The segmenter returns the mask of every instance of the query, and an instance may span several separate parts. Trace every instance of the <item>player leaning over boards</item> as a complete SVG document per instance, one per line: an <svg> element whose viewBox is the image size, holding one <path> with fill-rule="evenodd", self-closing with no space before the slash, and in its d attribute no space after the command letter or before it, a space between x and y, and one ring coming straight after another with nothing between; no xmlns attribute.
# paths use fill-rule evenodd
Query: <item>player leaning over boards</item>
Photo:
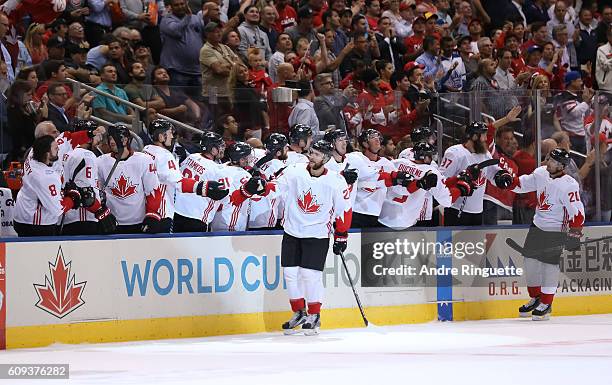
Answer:
<svg viewBox="0 0 612 385"><path fill-rule="evenodd" d="M308 154L309 164L299 163L288 166L279 177L277 183L280 190L285 192L284 232L281 249L281 263L293 314L290 320L282 325L285 334L293 334L300 325L306 335L317 334L321 323L320 318L323 290L322 274L329 246L329 237L332 230L332 220L335 220L335 228L333 250L335 254L346 251L348 232L352 215L349 203L349 191L345 179L339 174L329 170L324 166L331 158L332 146L328 142L321 140L313 144Z"/></svg>
<svg viewBox="0 0 612 385"><path fill-rule="evenodd" d="M570 161L570 155L565 149L556 148L549 154L546 165L538 168L531 174L515 178L513 184L513 191L518 193L537 192L538 203L532 225L529 230L524 246L525 272L528 290L530 298L529 302L519 308L520 317L527 317L531 314L533 320L545 320L549 318L552 308L551 307L558 283L560 269L559 264L564 245L569 250L578 250L584 219L584 208L579 195L579 185L573 178L563 172Z"/></svg>

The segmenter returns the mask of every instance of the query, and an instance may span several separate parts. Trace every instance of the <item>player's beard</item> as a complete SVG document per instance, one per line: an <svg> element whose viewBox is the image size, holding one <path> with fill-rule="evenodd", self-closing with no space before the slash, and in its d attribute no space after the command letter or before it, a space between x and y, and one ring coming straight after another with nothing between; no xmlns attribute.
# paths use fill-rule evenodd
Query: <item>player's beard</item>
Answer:
<svg viewBox="0 0 612 385"><path fill-rule="evenodd" d="M52 163L56 162L59 158L58 155L53 155L55 156L49 156L49 161Z"/></svg>
<svg viewBox="0 0 612 385"><path fill-rule="evenodd" d="M487 152L487 149L485 145L482 141L478 140L476 141L474 141L474 148L475 152L479 154L483 154Z"/></svg>
<svg viewBox="0 0 612 385"><path fill-rule="evenodd" d="M323 160L323 161L316 163L315 163L311 161L310 163L309 161L311 169L317 171L321 169L325 165L326 161L326 159Z"/></svg>
<svg viewBox="0 0 612 385"><path fill-rule="evenodd" d="M279 160L284 161L288 159L288 151L283 151L285 150L281 151L280 150L281 154L276 158Z"/></svg>

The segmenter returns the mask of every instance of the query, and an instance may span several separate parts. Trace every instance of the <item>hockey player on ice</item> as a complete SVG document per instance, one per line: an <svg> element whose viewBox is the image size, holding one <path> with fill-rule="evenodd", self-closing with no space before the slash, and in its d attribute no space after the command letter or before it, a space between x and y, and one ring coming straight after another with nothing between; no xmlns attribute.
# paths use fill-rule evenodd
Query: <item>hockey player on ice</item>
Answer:
<svg viewBox="0 0 612 385"><path fill-rule="evenodd" d="M277 188L286 192L286 208L284 222L284 232L281 249L281 264L293 315L290 320L281 325L286 335L294 333L300 328L307 335L317 334L321 324L320 311L322 304L323 290L322 273L328 251L330 233L334 233L333 251L337 254L346 251L348 231L351 219L351 211L348 207L349 191L345 179L337 173L329 170L324 165L330 160L332 149L328 142L321 140L313 145L309 152L309 163L292 165L286 168L276 182Z"/></svg>
<svg viewBox="0 0 612 385"><path fill-rule="evenodd" d="M79 133L84 131L92 133L96 132L90 142L78 146L64 155L63 163L64 189L78 189L81 195L81 206L77 209L66 212L63 222L62 235L81 235L110 234L116 231L116 220L100 195L98 187L102 182L98 181L97 156L91 151L101 145L106 130L91 120L76 120L72 125L73 133ZM84 166L80 171L76 169L83 160Z"/></svg>
<svg viewBox="0 0 612 385"><path fill-rule="evenodd" d="M526 317L531 315L533 320L544 320L549 319L552 309L552 304L558 284L560 268L559 266L560 258L564 246L570 251L579 249L584 219L584 208L580 199L578 182L563 171L570 162L570 155L565 149L557 148L549 154L545 166L538 167L532 174L524 175L514 179L512 186L514 191L518 193L524 193L536 191L538 202L535 215L524 244L525 258L525 274L530 301L519 308L519 316Z"/></svg>
<svg viewBox="0 0 612 385"><path fill-rule="evenodd" d="M231 193L220 201L219 207L212 221L211 226L211 231L245 231L247 227L250 203L250 199L258 195L264 195L266 191L266 182L260 176L252 176L247 170L250 166L250 161L253 149L249 144L242 142L235 142L226 150L229 158L229 163L224 166L223 172L225 184Z"/></svg>
<svg viewBox="0 0 612 385"><path fill-rule="evenodd" d="M205 132L200 142L201 152L189 155L179 167L184 178L192 178L198 181L207 180L207 198L196 194L177 192L175 204L174 227L173 232L206 232L219 206L219 200L228 195L229 191L225 183L224 166L218 162L224 157L225 145L223 139L219 134L212 132Z"/></svg>
<svg viewBox="0 0 612 385"><path fill-rule="evenodd" d="M445 225L449 226L466 225L482 225L483 199L487 180L503 189L509 189L513 178L509 172L496 165L487 167L481 170L477 164L493 158L487 149L487 136L488 128L483 122L474 122L467 125L463 143L452 146L447 149L441 162L439 170L446 179L455 176L462 170L466 170L474 187L471 195L457 200L448 208L444 209Z"/></svg>
<svg viewBox="0 0 612 385"><path fill-rule="evenodd" d="M429 207L434 197L443 207L448 207L461 196L468 196L472 190L472 186L464 178L460 179L456 177L443 181L443 177L438 170L431 162L436 152L435 148L430 144L425 142L415 144L411 153L413 160L407 158L394 160L393 163L398 170L406 172L414 178L419 189L409 194L403 186L395 186L388 189L387 196L384 202L379 219L381 225L398 230L414 226L420 220L424 220Z"/></svg>

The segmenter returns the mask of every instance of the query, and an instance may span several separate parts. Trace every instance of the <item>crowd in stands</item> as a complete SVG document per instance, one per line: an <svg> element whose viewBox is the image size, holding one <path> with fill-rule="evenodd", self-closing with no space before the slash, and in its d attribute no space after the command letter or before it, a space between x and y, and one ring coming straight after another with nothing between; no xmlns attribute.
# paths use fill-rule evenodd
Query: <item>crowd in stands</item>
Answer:
<svg viewBox="0 0 612 385"><path fill-rule="evenodd" d="M405 142L414 128L426 126L442 132L445 146L457 143L455 121L465 125L471 112L458 109L457 104L467 106L493 121L518 113L507 126L512 129L498 129L491 153L515 163L518 174L530 173L542 160L535 159L538 145L543 155L556 146L573 151L571 174L579 181L590 220L610 221L612 206L612 126L607 109L612 99L612 5L602 0L349 0L164 0L9 0L0 5L0 157L5 167L11 162L23 162L35 138L35 128L42 122L51 121L60 133L68 131L75 120L96 117L112 123L124 122L147 144L147 123L163 115L200 130L219 132L227 145L244 140L257 149L271 133L288 134L290 127L300 123L311 127L315 141L331 128L339 128L355 139L364 129L374 128L384 136L383 150L388 158L397 158L394 146ZM178 142L186 153L198 152L199 135L178 126ZM512 202L491 201L490 210L511 209L515 204L535 205L534 197L518 197ZM602 217L594 218L596 168L599 173ZM102 94L75 87L69 78L98 89ZM536 142L536 127L541 127L541 142Z"/></svg>

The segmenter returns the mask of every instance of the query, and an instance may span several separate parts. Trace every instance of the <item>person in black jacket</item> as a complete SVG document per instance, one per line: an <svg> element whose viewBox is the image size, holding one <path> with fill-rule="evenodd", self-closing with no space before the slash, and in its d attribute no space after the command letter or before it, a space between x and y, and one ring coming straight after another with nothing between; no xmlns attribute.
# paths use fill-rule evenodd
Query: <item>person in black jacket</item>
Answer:
<svg viewBox="0 0 612 385"><path fill-rule="evenodd" d="M7 92L7 120L9 133L12 139L13 148L9 157L12 160L22 160L26 150L31 146L34 140L34 132L36 124L43 119L47 117L48 112L45 99L39 104L33 101L32 98L34 89L30 82L22 80L16 80L11 86Z"/></svg>
<svg viewBox="0 0 612 385"><path fill-rule="evenodd" d="M49 99L48 108L48 119L54 123L59 132L70 130L71 119L67 116L64 108L62 107L65 103L68 96L67 92L61 83L53 83L48 87L47 94Z"/></svg>
<svg viewBox="0 0 612 385"><path fill-rule="evenodd" d="M249 78L248 68L243 64L235 63L229 78L229 88L233 93L232 97L233 115L239 123L238 139L253 137L261 138L262 129L269 127L268 119L266 99L257 92Z"/></svg>

